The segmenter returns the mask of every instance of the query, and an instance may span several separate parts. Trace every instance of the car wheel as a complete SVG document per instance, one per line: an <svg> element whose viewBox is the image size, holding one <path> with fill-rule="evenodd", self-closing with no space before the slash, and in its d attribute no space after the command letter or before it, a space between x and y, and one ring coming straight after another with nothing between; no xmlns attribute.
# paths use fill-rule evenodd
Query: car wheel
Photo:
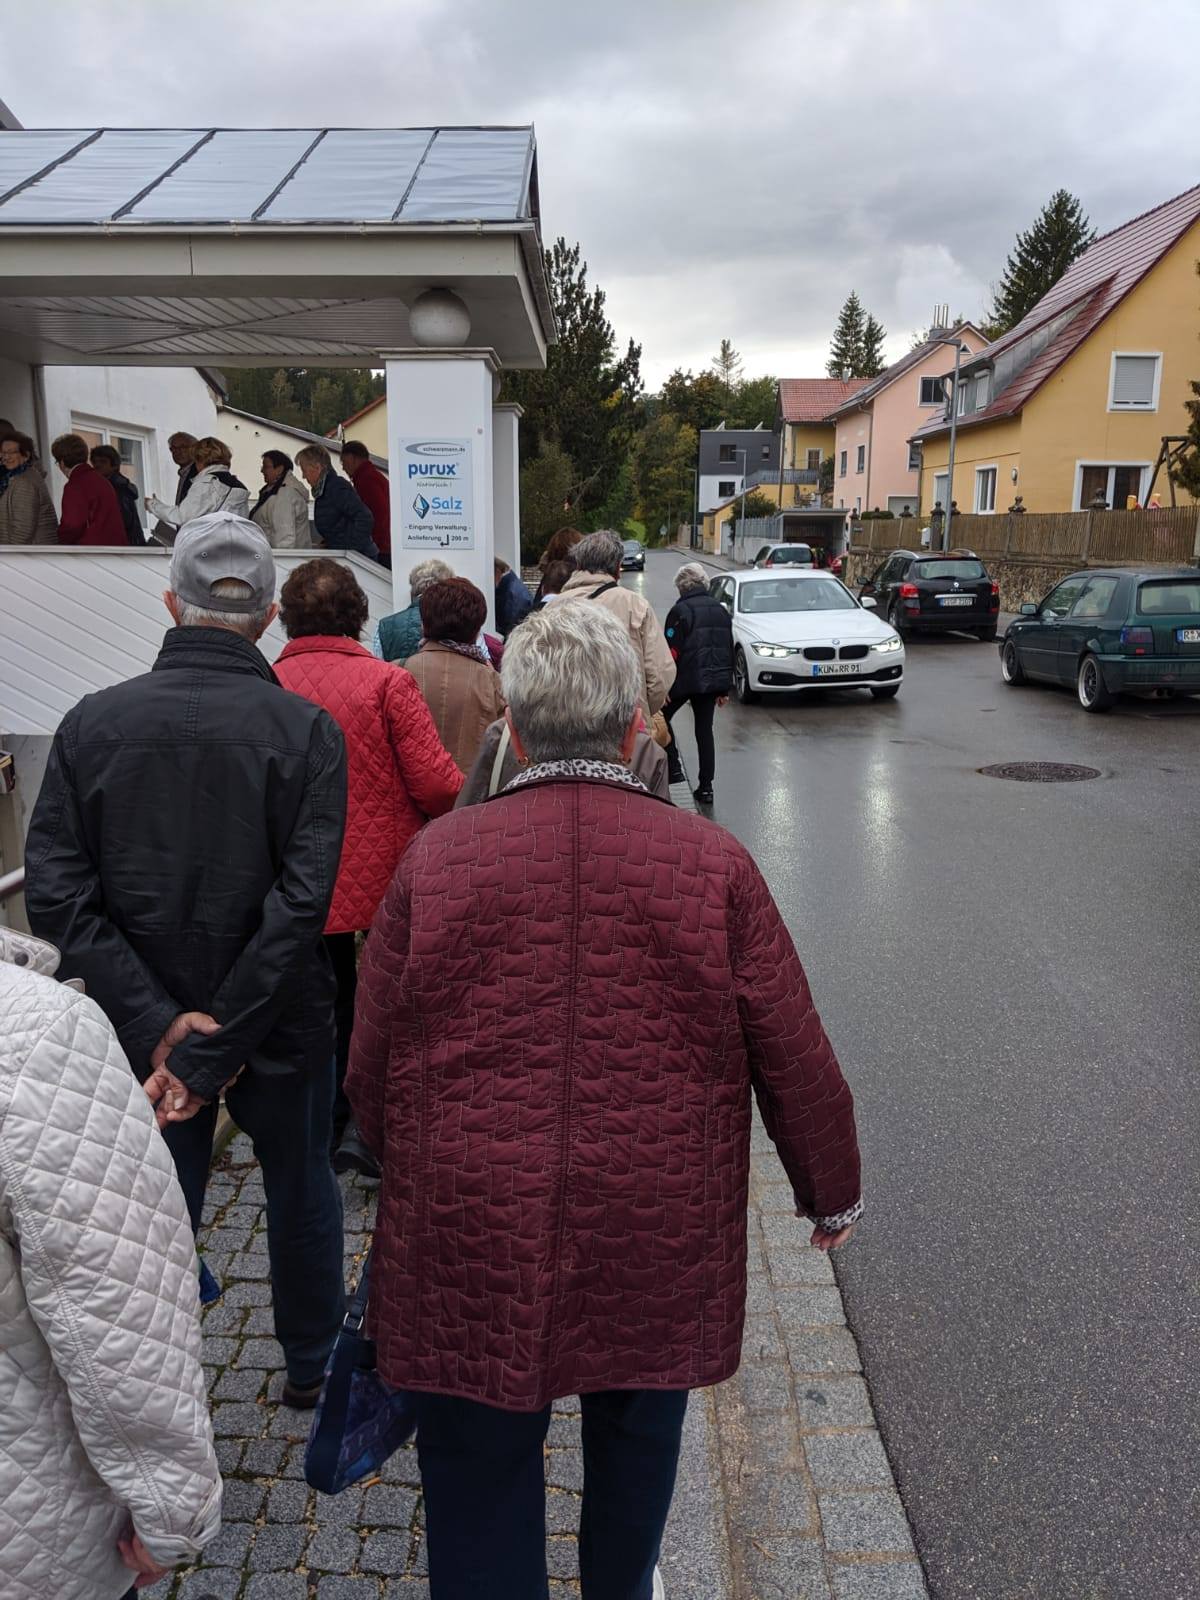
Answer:
<svg viewBox="0 0 1200 1600"><path fill-rule="evenodd" d="M1088 712L1101 712L1110 709L1113 703L1114 697L1106 688L1098 662L1094 656L1088 654L1080 662L1077 675L1077 692L1080 705Z"/></svg>
<svg viewBox="0 0 1200 1600"><path fill-rule="evenodd" d="M744 652L739 646L735 653L733 674L735 696L740 705L754 704L758 697L756 692L751 688L748 665Z"/></svg>
<svg viewBox="0 0 1200 1600"><path fill-rule="evenodd" d="M1021 665L1018 652L1014 641L1008 640L1004 644L1001 654L1001 671L1004 682L1010 686L1019 686L1026 682L1026 675Z"/></svg>
<svg viewBox="0 0 1200 1600"><path fill-rule="evenodd" d="M907 640L910 636L911 631L904 617L899 601L893 601L888 613L887 619L889 624L895 630L902 640Z"/></svg>
<svg viewBox="0 0 1200 1600"><path fill-rule="evenodd" d="M976 630L976 636L981 642L990 643L996 641L997 631L997 627L993 625L987 627L983 627Z"/></svg>
<svg viewBox="0 0 1200 1600"><path fill-rule="evenodd" d="M894 684L880 687L871 687L870 692L872 697L877 700L886 700L895 698L899 694L900 684Z"/></svg>

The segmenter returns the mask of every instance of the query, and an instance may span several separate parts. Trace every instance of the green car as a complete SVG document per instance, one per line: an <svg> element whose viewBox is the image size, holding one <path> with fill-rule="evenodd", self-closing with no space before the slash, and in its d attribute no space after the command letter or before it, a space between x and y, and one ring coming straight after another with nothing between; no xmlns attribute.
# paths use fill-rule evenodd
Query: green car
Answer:
<svg viewBox="0 0 1200 1600"><path fill-rule="evenodd" d="M1120 692L1200 694L1200 572L1195 568L1120 569L1080 571L1064 579L1038 604L1026 603L999 643L1003 681L1013 687L1034 679L1074 687L1080 704L1088 712L1106 711Z"/></svg>

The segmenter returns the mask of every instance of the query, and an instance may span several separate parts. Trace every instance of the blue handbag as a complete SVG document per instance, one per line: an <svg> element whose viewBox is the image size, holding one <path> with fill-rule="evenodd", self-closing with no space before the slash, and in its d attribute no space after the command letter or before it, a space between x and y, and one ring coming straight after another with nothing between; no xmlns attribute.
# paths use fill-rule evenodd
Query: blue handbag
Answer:
<svg viewBox="0 0 1200 1600"><path fill-rule="evenodd" d="M309 1486L332 1495L376 1471L397 1450L409 1440L416 1428L416 1403L411 1392L389 1389L377 1375L375 1342L362 1333L368 1298L371 1257L369 1253L358 1284L351 1298L328 1363L305 1454L305 1476Z"/></svg>

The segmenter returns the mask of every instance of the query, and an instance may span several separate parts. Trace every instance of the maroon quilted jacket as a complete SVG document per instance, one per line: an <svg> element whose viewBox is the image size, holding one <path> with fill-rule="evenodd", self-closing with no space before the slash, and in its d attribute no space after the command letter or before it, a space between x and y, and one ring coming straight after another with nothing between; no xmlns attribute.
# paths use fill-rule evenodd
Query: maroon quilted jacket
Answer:
<svg viewBox="0 0 1200 1600"><path fill-rule="evenodd" d="M380 661L349 637L307 636L288 642L273 667L282 686L325 708L343 728L348 758L347 819L339 868L326 933L350 932L368 928L404 850L428 817L440 816L453 806L464 777L442 745L424 700L413 678L401 667Z"/></svg>
<svg viewBox="0 0 1200 1600"><path fill-rule="evenodd" d="M799 960L765 883L746 850L719 826L618 782L533 773L516 787L429 825L408 850L384 900L365 950L347 1089L361 1130L384 1164L370 1310L382 1378L392 1385L457 1395L523 1412L566 1394L614 1388L704 1387L730 1376L739 1363L745 1296L746 1218L752 1086L803 1211L831 1219L859 1202L859 1165L851 1096L814 1008Z"/></svg>

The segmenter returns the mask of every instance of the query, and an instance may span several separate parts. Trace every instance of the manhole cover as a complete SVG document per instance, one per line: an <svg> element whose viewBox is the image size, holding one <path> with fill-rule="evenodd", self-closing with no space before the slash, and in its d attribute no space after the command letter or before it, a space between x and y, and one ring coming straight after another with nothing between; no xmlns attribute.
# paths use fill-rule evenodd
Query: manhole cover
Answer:
<svg viewBox="0 0 1200 1600"><path fill-rule="evenodd" d="M995 778L1023 782L1055 783L1084 781L1101 777L1100 770L1085 766L1044 762L1016 762L985 766L977 770L983 775Z"/></svg>

